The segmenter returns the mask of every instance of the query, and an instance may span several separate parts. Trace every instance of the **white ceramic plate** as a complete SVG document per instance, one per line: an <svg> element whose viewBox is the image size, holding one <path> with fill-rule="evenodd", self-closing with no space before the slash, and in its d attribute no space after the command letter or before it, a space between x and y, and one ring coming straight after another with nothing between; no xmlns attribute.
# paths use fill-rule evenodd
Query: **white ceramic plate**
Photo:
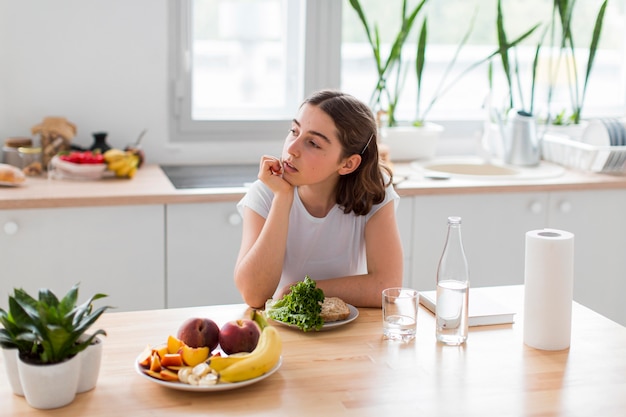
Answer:
<svg viewBox="0 0 626 417"><path fill-rule="evenodd" d="M158 385L177 390L196 392L207 392L231 390L241 388L261 381L267 378L277 371L282 364L282 355L277 364L270 370L266 373L256 378L244 381L231 383L219 382L214 385L202 386L198 386L177 382L165 381L154 378L144 372L143 368L139 364L139 357L135 361L135 369L139 375Z"/></svg>
<svg viewBox="0 0 626 417"><path fill-rule="evenodd" d="M349 317L344 320L337 321L325 323L319 331L327 330L342 326L349 323L353 321L358 317L359 313L357 308L349 304L347 305L350 311ZM299 327L293 324L287 323L272 319L269 319L273 322L283 326L299 329Z"/></svg>
<svg viewBox="0 0 626 417"><path fill-rule="evenodd" d="M24 181L19 183L15 183L11 182L0 181L0 186L16 187L24 185L25 182Z"/></svg>

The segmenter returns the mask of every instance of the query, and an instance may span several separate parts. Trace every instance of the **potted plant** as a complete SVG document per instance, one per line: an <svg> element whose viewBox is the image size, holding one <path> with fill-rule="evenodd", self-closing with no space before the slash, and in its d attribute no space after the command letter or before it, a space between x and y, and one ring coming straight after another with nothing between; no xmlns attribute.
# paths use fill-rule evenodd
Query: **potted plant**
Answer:
<svg viewBox="0 0 626 417"><path fill-rule="evenodd" d="M60 301L49 289L40 289L37 300L21 289L14 289L14 296L9 296L9 311L0 309L0 322L4 328L0 330L0 342L4 348L17 349L17 367L21 389L29 405L35 408L56 408L71 403L78 391L88 389L88 381L82 377L93 381L93 376L98 370L93 368L95 361L99 368L99 359L83 360L84 352L99 343L98 336L107 334L102 328L89 334L86 333L99 317L110 307L106 306L93 310L93 301L105 297L105 294L95 294L84 303L77 306L78 292L78 285L74 285ZM8 367L7 371L12 372Z"/></svg>
<svg viewBox="0 0 626 417"><path fill-rule="evenodd" d="M359 0L350 0L350 4L357 14L365 30L375 61L378 77L370 102L373 109L379 117L379 122L383 142L389 145L392 159L399 160L429 159L434 155L439 138L443 130L443 126L427 121L427 115L439 99L448 91L466 74L480 65L485 63L498 54L498 50L468 66L449 82L448 79L460 53L467 42L473 30L476 14L472 18L466 31L447 65L431 98L422 111L422 87L428 40L428 22L427 13L424 8L427 0L420 1L412 10L407 11L407 0L403 1L400 27L394 39L387 59L382 59L381 41L376 23L372 28ZM413 120L402 124L397 120L396 113L397 107L407 74L407 70L402 53L402 49L415 23L423 15L416 43L415 65L414 70L416 79L417 91L416 113ZM522 41L525 35L512 42L509 47ZM379 116L385 114L385 120Z"/></svg>
<svg viewBox="0 0 626 417"><path fill-rule="evenodd" d="M602 3L595 18L594 28L591 36L585 68L584 77L579 76L579 68L577 64L576 51L573 33L580 33L572 28L572 19L574 12L575 0L554 0L551 24L552 29L552 46L557 45L555 53L558 54L555 65L551 65L550 72L550 84L548 92L548 110L547 121L552 131L563 131L562 127L567 128L571 137L578 140L581 136L587 121L582 120L582 111L584 106L587 89L601 35L608 0ZM570 100L570 109L560 109L556 114L552 114L551 103L560 68L563 64L568 79L566 83Z"/></svg>

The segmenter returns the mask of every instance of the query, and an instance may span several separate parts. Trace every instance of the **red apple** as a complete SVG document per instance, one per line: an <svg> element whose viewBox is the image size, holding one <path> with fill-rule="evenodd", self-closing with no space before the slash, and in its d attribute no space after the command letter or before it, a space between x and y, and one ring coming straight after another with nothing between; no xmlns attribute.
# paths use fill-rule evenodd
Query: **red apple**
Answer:
<svg viewBox="0 0 626 417"><path fill-rule="evenodd" d="M190 318L181 325L178 331L177 338L189 347L197 348L202 347L208 347L210 352L218 346L220 329L218 325L213 320L206 318Z"/></svg>
<svg viewBox="0 0 626 417"><path fill-rule="evenodd" d="M220 330L219 341L221 348L226 354L230 354L242 352L252 352L256 346L260 336L261 330L259 326L255 321L248 319L239 319L241 320L232 321L225 323Z"/></svg>

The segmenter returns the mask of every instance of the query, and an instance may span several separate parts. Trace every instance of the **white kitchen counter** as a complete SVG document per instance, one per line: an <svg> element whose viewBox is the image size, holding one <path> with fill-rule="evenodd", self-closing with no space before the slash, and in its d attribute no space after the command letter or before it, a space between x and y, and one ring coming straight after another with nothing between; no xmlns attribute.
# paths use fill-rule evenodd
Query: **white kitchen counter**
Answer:
<svg viewBox="0 0 626 417"><path fill-rule="evenodd" d="M178 190L174 187L158 165L147 165L139 170L133 180L110 178L97 181L53 180L29 177L23 186L0 188L0 209L75 207L126 205L191 203L201 202L238 201L245 193L246 187L228 188L210 188ZM453 178L448 180L436 180L421 178L417 173L409 180L403 181L396 186L400 196L490 193L513 192L621 189L626 189L626 177L587 173L566 170L564 175L554 178L525 180L519 179L478 180ZM394 168L397 172L405 172L409 167L405 164L397 164Z"/></svg>

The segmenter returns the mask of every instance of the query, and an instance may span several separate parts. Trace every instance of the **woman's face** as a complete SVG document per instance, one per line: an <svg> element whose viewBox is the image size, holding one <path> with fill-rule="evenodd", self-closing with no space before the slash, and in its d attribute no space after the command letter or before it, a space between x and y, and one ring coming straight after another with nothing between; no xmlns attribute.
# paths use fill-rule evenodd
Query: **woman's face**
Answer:
<svg viewBox="0 0 626 417"><path fill-rule="evenodd" d="M331 117L314 105L305 104L300 109L296 117L292 122L291 129L285 141L283 152L283 178L295 186L315 184L330 180L335 182L339 176L338 171L343 164L341 144L337 136L337 130Z"/></svg>

